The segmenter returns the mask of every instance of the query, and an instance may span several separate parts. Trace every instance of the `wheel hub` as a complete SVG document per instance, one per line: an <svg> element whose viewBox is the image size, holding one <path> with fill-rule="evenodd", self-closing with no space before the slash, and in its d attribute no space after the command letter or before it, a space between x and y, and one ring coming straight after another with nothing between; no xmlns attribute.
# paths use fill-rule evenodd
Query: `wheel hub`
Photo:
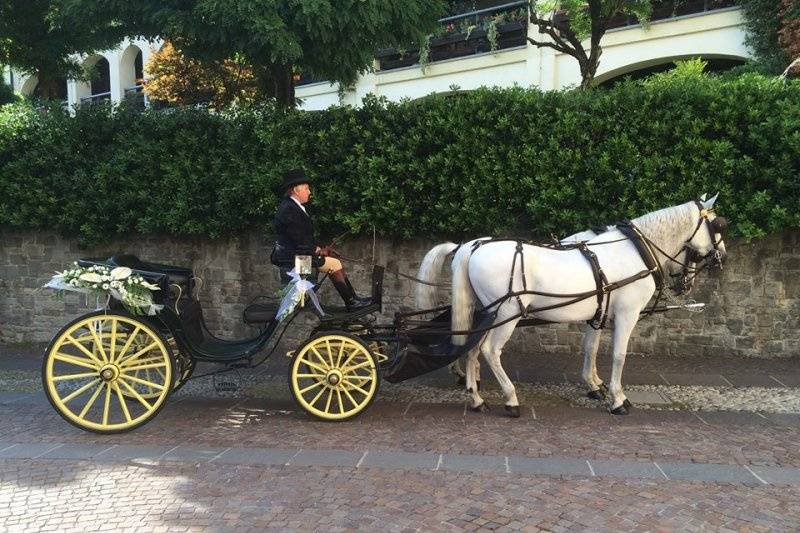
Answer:
<svg viewBox="0 0 800 533"><path fill-rule="evenodd" d="M328 385L333 387L337 386L341 383L343 375L338 369L331 369L326 375L326 381Z"/></svg>
<svg viewBox="0 0 800 533"><path fill-rule="evenodd" d="M119 376L120 372L117 366L112 364L107 364L100 369L100 376L104 381L109 382L116 380Z"/></svg>

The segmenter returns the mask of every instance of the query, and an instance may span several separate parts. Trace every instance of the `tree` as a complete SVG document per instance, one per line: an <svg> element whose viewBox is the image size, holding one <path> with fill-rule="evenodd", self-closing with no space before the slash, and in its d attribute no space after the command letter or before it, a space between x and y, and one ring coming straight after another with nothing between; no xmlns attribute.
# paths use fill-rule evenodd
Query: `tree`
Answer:
<svg viewBox="0 0 800 533"><path fill-rule="evenodd" d="M261 91L287 107L295 104L293 75L298 71L350 87L359 74L372 66L375 49L419 40L433 29L444 6L441 0L98 0L59 0L68 19L89 18L103 25L117 23L129 34L169 40L188 57L207 63L237 57L252 66L255 79Z"/></svg>
<svg viewBox="0 0 800 533"><path fill-rule="evenodd" d="M16 97L14 93L13 88L6 83L5 80L0 77L0 105L16 101ZM2 74L3 70L2 64L0 67L0 74Z"/></svg>
<svg viewBox="0 0 800 533"><path fill-rule="evenodd" d="M241 60L233 59L203 63L186 57L168 41L160 50L151 56L146 67L149 78L144 89L149 99L153 101L184 105L205 102L216 108L223 107L236 100L252 101L259 95L251 67Z"/></svg>
<svg viewBox="0 0 800 533"><path fill-rule="evenodd" d="M780 74L795 57L791 57L792 50L797 50L796 38L798 33L797 24L800 17L800 3L796 0L738 0L737 3L741 6L743 15L746 34L745 43L753 51L758 69L768 74Z"/></svg>
<svg viewBox="0 0 800 533"><path fill-rule="evenodd" d="M589 88L597 70L602 52L601 41L607 30L610 22L615 16L622 15L635 16L646 25L652 11L652 0L530 0L530 13L531 23L537 27L540 34L546 35L545 39L536 38L530 35L527 38L530 43L538 47L548 47L574 57L578 62L582 79L581 88ZM581 41L589 38L589 47L588 52Z"/></svg>
<svg viewBox="0 0 800 533"><path fill-rule="evenodd" d="M45 97L56 97L59 92L59 81L65 78L82 79L88 75L78 61L76 55L114 47L124 36L122 29L112 22L100 24L85 17L67 21L61 19L58 2L45 0L0 0L0 64L5 64L18 71L37 76L40 94Z"/></svg>
<svg viewBox="0 0 800 533"><path fill-rule="evenodd" d="M778 42L788 60L793 62L787 72L795 76L800 75L800 65L797 64L800 59L800 0L783 0L779 13L781 20L780 28L778 31Z"/></svg>

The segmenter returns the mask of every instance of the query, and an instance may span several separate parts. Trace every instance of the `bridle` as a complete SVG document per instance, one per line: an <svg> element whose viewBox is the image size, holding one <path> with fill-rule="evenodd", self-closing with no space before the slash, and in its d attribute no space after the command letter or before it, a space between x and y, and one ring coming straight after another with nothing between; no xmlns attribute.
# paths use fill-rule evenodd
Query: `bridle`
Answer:
<svg viewBox="0 0 800 533"><path fill-rule="evenodd" d="M699 210L700 214L698 221L692 234L684 243L680 251L674 255L670 255L649 239L643 236L647 243L670 261L683 266L680 274L669 274L674 279L672 290L678 295L684 294L691 289L698 274L705 269L722 268L722 252L719 247L722 242L722 235L729 225L724 217L717 216L711 221L708 216L715 214L713 208L705 208L699 200L694 201ZM702 254L690 245L697 233L704 224L709 233L709 237L712 243L712 248L707 254ZM683 262L676 258L685 251L685 258ZM716 239L718 233L720 238Z"/></svg>

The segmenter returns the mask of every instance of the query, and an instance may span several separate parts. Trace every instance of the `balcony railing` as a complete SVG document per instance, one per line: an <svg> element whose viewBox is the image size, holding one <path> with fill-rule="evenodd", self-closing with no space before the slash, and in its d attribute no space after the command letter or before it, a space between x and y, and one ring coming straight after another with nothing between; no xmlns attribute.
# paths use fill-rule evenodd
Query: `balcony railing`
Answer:
<svg viewBox="0 0 800 533"><path fill-rule="evenodd" d="M526 43L528 20L527 10L528 0L505 3L441 18L439 26L430 39L427 62L431 62L472 55L524 45ZM396 69L420 63L420 50L405 51L396 49L384 49L377 52L376 57L379 61L381 71Z"/></svg>
<svg viewBox="0 0 800 533"><path fill-rule="evenodd" d="M111 100L111 91L101 93L93 94L89 96L80 98L80 104L96 104L105 101Z"/></svg>
<svg viewBox="0 0 800 533"><path fill-rule="evenodd" d="M735 0L668 0L663 2L654 3L651 17L651 21L656 21L722 9L732 7L736 5ZM618 28L641 24L636 17L632 17L620 15L612 19L609 24L608 29Z"/></svg>
<svg viewBox="0 0 800 533"><path fill-rule="evenodd" d="M136 85L129 87L124 90L124 100L134 106L143 109L146 107L147 100L143 88L143 84L136 84Z"/></svg>

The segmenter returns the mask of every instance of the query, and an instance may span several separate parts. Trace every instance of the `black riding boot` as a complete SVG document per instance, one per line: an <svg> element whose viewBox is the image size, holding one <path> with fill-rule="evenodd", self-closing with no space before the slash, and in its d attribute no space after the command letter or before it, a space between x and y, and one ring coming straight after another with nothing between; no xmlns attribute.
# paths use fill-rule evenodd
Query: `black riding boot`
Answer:
<svg viewBox="0 0 800 533"><path fill-rule="evenodd" d="M370 299L359 298L356 294L348 279L344 273L339 274L341 271L331 274L331 281L344 302L348 311L352 311L360 309L367 306L371 303Z"/></svg>

